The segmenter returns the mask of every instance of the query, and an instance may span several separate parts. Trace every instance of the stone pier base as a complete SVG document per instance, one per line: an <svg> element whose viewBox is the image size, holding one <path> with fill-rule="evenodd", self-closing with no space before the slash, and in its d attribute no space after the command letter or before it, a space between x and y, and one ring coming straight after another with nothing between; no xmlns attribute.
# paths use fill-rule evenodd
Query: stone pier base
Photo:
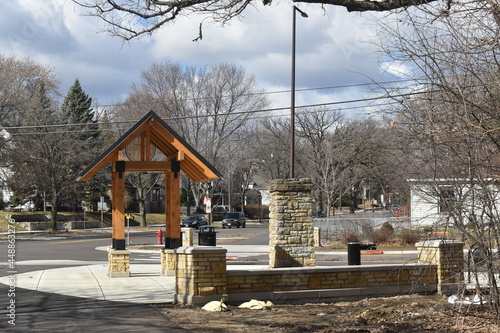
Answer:
<svg viewBox="0 0 500 333"><path fill-rule="evenodd" d="M124 250L110 250L108 254L108 276L113 278L116 277L130 277L130 251Z"/></svg>
<svg viewBox="0 0 500 333"><path fill-rule="evenodd" d="M193 246L194 235L194 231L193 228L183 228L181 229L182 243L182 247L186 247Z"/></svg>
<svg viewBox="0 0 500 333"><path fill-rule="evenodd" d="M175 252L175 249L165 249L161 250L161 275L170 276L175 276L175 272L177 265L177 256Z"/></svg>
<svg viewBox="0 0 500 333"><path fill-rule="evenodd" d="M179 248L174 251L177 256L176 283L176 289L175 302L177 303L194 305L199 304L204 304L213 300L219 300L225 296L227 292L227 281L226 258L227 250L219 247L202 247L193 247Z"/></svg>
<svg viewBox="0 0 500 333"><path fill-rule="evenodd" d="M444 295L448 295L457 293L460 287L464 282L464 276L463 272L465 263L464 258L464 243L452 240L427 240L416 244L418 255L418 262L421 263L437 264L437 271L438 293Z"/></svg>

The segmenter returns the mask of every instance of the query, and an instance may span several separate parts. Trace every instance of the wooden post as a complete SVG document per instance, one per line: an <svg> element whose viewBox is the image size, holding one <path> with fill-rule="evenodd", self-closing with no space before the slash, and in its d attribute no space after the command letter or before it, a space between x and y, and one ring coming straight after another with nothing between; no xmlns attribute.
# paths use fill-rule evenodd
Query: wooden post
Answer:
<svg viewBox="0 0 500 333"><path fill-rule="evenodd" d="M124 193L125 189L125 174L121 171L117 171L116 163L124 161L116 161L113 166L112 179L112 248L116 250L125 250L125 229L124 225L125 213Z"/></svg>
<svg viewBox="0 0 500 333"><path fill-rule="evenodd" d="M166 208L166 223L165 244L165 248L170 249L174 249L182 246L182 242L180 230L180 174L176 172L169 172L165 172Z"/></svg>

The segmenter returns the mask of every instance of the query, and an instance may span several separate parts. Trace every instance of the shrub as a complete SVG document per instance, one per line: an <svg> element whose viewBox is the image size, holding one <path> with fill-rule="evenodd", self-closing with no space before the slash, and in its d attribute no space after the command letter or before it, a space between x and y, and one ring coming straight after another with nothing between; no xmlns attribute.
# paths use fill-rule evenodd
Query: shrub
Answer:
<svg viewBox="0 0 500 333"><path fill-rule="evenodd" d="M419 241L419 237L418 233L415 232L410 230L405 230L401 233L400 238L400 243L403 245L412 245L418 242Z"/></svg>
<svg viewBox="0 0 500 333"><path fill-rule="evenodd" d="M370 240L376 244L387 243L391 237L393 233L393 231L382 227L383 228L374 231L370 236Z"/></svg>
<svg viewBox="0 0 500 333"><path fill-rule="evenodd" d="M342 236L342 242L348 244L346 243L353 242L360 242L360 238L358 234L354 233L347 233Z"/></svg>
<svg viewBox="0 0 500 333"><path fill-rule="evenodd" d="M259 217L262 217L263 219L267 219L269 215L269 207L266 205L250 204L252 205L245 205L245 209L244 210L245 216L251 219L259 219Z"/></svg>
<svg viewBox="0 0 500 333"><path fill-rule="evenodd" d="M390 222L386 222L382 225L381 229L386 229L392 232L394 231L394 229L391 223Z"/></svg>

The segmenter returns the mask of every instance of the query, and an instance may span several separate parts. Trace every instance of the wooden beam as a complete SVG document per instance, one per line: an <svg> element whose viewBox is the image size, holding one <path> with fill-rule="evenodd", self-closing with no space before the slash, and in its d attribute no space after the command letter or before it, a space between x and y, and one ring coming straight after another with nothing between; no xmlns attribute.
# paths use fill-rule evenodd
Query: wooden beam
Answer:
<svg viewBox="0 0 500 333"><path fill-rule="evenodd" d="M180 227L180 176L175 177L174 172L166 172L165 174L166 218L165 248L176 248L182 246Z"/></svg>
<svg viewBox="0 0 500 333"><path fill-rule="evenodd" d="M125 231L124 227L125 215L125 203L124 199L125 193L125 175L118 172L112 172L112 228L113 248L121 250L125 249Z"/></svg>
<svg viewBox="0 0 500 333"><path fill-rule="evenodd" d="M151 133L149 126L145 133L145 141L146 155L145 157L147 161L150 161L151 159L151 137L150 133Z"/></svg>
<svg viewBox="0 0 500 333"><path fill-rule="evenodd" d="M152 138L154 138L154 142L158 142L158 146L162 143L168 143L168 148L178 150L172 154L165 154L169 159L176 156L177 152L182 152L182 161L185 161L181 165L181 170L190 178L194 181L204 181L218 178L218 176L207 167L189 150L184 150L184 146L169 132L162 128L157 128L151 131Z"/></svg>
<svg viewBox="0 0 500 333"><path fill-rule="evenodd" d="M176 153L172 154L171 155L167 157L167 160L183 161L185 156L184 151L177 151Z"/></svg>
<svg viewBox="0 0 500 333"><path fill-rule="evenodd" d="M152 172L156 171L161 172L171 171L171 165L169 161L126 161L126 172L146 172L150 171Z"/></svg>

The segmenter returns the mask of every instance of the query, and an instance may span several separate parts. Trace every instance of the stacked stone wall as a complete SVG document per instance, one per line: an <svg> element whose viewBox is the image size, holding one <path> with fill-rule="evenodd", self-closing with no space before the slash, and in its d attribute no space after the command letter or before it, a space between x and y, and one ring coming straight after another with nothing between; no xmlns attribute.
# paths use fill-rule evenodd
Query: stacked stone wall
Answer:
<svg viewBox="0 0 500 333"><path fill-rule="evenodd" d="M189 305L204 304L209 301L224 298L230 302L235 302L256 299L276 300L307 299L316 299L355 296L374 295L395 295L404 293L435 292L437 288L437 265L433 264L379 265L316 267L266 268L233 269L227 271L226 255L227 251L221 247L192 247L175 249L176 274L176 302Z"/></svg>
<svg viewBox="0 0 500 333"><path fill-rule="evenodd" d="M301 291L325 289L339 289L373 287L408 286L412 286L436 284L436 267L434 266L424 268L420 265L409 264L402 267L400 265L344 267L331 267L276 269L253 271L228 271L228 285L227 290L228 294L291 291Z"/></svg>
<svg viewBox="0 0 500 333"><path fill-rule="evenodd" d="M100 222L92 221L72 221L64 222L58 221L57 226L58 230L68 230L81 229L100 228ZM18 226L28 231L36 231L47 230L51 228L51 222L17 222Z"/></svg>

